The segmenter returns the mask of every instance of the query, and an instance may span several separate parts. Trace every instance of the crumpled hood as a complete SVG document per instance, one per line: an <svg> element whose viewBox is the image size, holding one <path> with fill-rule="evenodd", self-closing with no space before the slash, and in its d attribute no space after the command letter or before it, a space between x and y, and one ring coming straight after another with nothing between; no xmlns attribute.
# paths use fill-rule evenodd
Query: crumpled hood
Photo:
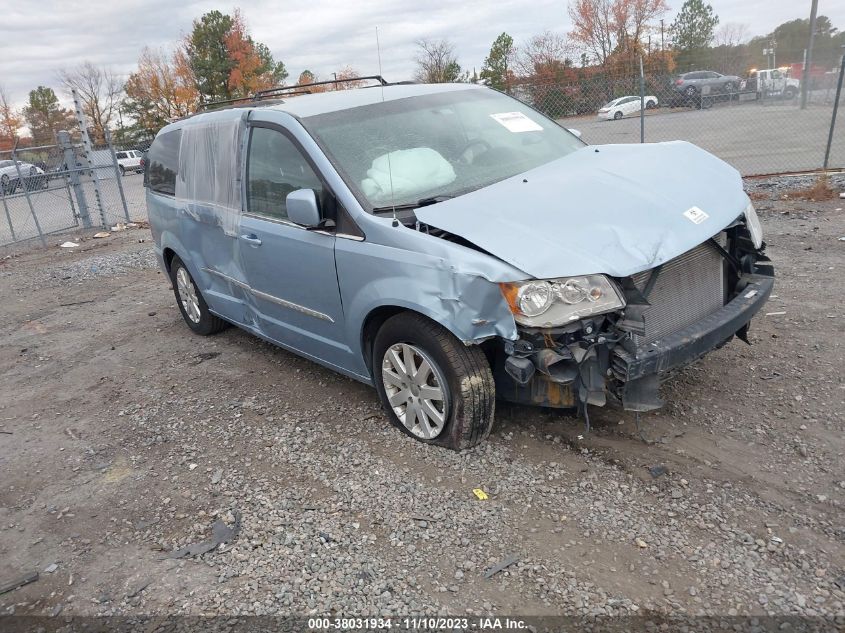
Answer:
<svg viewBox="0 0 845 633"><path fill-rule="evenodd" d="M587 146L554 162L459 197L415 210L420 221L459 236L538 279L598 273L624 277L657 266L697 246L733 222L749 203L738 172L725 162L687 142L676 141L664 143ZM706 214L705 219L696 211L684 214L694 206Z"/></svg>

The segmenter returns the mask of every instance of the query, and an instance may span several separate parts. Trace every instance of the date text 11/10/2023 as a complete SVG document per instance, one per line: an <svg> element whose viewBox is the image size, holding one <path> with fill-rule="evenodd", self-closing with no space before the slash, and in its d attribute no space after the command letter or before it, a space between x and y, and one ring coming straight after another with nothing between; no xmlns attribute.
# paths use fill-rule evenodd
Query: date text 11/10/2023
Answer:
<svg viewBox="0 0 845 633"><path fill-rule="evenodd" d="M365 618L345 617L323 618L318 617L308 619L308 630L313 631L340 630L351 631L444 631L467 630L523 630L528 628L528 624L523 620L516 618L482 617L437 617Z"/></svg>

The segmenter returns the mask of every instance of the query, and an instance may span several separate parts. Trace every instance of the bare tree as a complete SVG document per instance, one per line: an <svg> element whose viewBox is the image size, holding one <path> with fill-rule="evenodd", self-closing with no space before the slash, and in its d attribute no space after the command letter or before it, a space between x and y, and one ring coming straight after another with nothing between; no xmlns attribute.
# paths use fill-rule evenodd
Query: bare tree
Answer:
<svg viewBox="0 0 845 633"><path fill-rule="evenodd" d="M66 92L70 95L73 89L76 89L82 102L83 111L90 121L93 128L92 140L96 143L103 143L105 139L105 130L109 125L117 111L123 87L120 79L110 69L96 66L88 61L86 61L74 68L61 70L58 74Z"/></svg>
<svg viewBox="0 0 845 633"><path fill-rule="evenodd" d="M440 83L460 81L467 79L462 73L455 54L453 44L447 40L434 41L426 39L417 41L418 55L415 60L417 67L415 77L417 81L428 83Z"/></svg>
<svg viewBox="0 0 845 633"><path fill-rule="evenodd" d="M563 69L572 65L569 56L575 50L566 39L559 34L549 31L533 36L517 50L516 61L517 68L521 76L550 81L554 80Z"/></svg>
<svg viewBox="0 0 845 633"><path fill-rule="evenodd" d="M740 23L725 23L714 33L714 46L712 50L713 64L722 72L729 74L743 74L750 62L750 54L746 44L750 38L748 25Z"/></svg>
<svg viewBox="0 0 845 633"><path fill-rule="evenodd" d="M717 29L714 38L714 46L722 46L735 47L740 45L746 43L749 38L749 28L747 24L739 23L726 23Z"/></svg>

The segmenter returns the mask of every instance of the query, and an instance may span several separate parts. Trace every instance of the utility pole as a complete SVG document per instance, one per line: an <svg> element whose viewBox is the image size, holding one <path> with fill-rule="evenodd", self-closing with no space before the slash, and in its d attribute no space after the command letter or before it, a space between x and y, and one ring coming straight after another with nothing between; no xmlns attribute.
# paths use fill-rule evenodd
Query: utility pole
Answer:
<svg viewBox="0 0 845 633"><path fill-rule="evenodd" d="M832 116L823 164L823 169L827 171L829 162L829 158L837 115L840 98L842 92L843 80L845 77L845 44L842 47L842 57L840 63L840 67L837 85L836 95L833 108Z"/></svg>
<svg viewBox="0 0 845 633"><path fill-rule="evenodd" d="M771 45L772 57L773 59L771 68L777 68L776 59L776 42L773 37L771 41Z"/></svg>
<svg viewBox="0 0 845 633"><path fill-rule="evenodd" d="M663 52L664 48L664 19L660 18L661 32L661 53Z"/></svg>
<svg viewBox="0 0 845 633"><path fill-rule="evenodd" d="M804 66L802 74L801 85L801 102L800 106L802 110L806 109L808 92L810 70L812 63L812 56L816 27L816 23L818 4L818 0L812 0L810 22L810 32L808 45L804 62Z"/></svg>

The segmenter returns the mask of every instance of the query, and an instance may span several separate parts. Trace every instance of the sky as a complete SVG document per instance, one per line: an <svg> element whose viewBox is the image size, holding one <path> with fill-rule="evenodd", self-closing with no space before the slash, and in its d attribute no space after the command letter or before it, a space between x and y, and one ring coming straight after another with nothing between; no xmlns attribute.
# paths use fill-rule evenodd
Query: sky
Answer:
<svg viewBox="0 0 845 633"><path fill-rule="evenodd" d="M382 56L382 74L390 81L410 79L414 72L415 42L421 38L451 39L463 68L479 70L494 38L505 30L518 44L547 29L564 35L571 26L567 13L567 0L318 0L283 2L264 0L243 0L230 2L175 0L40 0L36 2L15 2L4 8L0 29L3 52L0 56L0 83L14 104L23 105L30 90L41 84L53 87L62 99L56 72L87 60L111 68L124 78L133 71L143 46L168 50L191 29L193 19L215 8L227 13L239 5L255 40L268 44L276 59L284 62L293 80L306 67L324 79L347 64L363 75L379 73L375 31L378 25ZM800 17L809 17L811 0L709 0L722 23L746 23L749 36L764 35L780 23ZM829 16L834 26L845 30L845 0L819 0L819 14ZM664 21L669 25L684 0L667 0L671 8Z"/></svg>

